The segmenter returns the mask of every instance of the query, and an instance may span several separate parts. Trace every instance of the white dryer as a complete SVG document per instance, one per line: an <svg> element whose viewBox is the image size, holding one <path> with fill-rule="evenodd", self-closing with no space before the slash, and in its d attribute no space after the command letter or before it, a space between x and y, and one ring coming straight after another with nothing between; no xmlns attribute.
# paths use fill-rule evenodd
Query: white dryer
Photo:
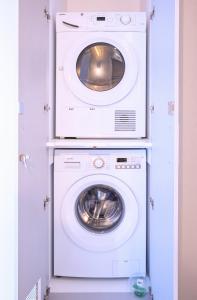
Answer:
<svg viewBox="0 0 197 300"><path fill-rule="evenodd" d="M54 276L105 278L127 277L135 275L145 276L146 272L146 150L55 150L54 173Z"/></svg>
<svg viewBox="0 0 197 300"><path fill-rule="evenodd" d="M101 13L91 12L93 13L61 13L57 14L57 23L56 28L57 32L56 85L56 137L95 138L142 138L146 136L146 15L142 12L135 13L131 12Z"/></svg>

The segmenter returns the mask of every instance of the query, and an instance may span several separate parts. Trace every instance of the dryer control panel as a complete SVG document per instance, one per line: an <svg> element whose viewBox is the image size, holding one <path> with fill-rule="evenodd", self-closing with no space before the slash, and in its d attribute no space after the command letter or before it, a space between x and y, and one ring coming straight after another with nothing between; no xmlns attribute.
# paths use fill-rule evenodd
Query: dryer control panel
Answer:
<svg viewBox="0 0 197 300"><path fill-rule="evenodd" d="M56 24L57 22L56 31L58 32L71 31L75 32L80 31L127 31L146 32L146 12L116 12L112 13L104 12L67 12L65 13L57 13Z"/></svg>

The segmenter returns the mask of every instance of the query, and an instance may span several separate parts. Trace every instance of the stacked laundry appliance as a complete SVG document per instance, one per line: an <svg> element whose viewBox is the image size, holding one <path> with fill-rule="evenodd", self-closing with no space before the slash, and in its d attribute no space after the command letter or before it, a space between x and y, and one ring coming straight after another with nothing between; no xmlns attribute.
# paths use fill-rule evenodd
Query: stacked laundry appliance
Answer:
<svg viewBox="0 0 197 300"><path fill-rule="evenodd" d="M98 278L119 278L137 275L146 276L146 149L105 149L89 149L85 145L87 139L105 139L109 142L115 139L121 144L121 139L142 139L146 137L146 13L123 12L105 13L87 12L89 13L58 13L56 27L57 31L56 64L56 138L71 139L81 139L84 144L83 149L56 149L54 161L54 276Z"/></svg>

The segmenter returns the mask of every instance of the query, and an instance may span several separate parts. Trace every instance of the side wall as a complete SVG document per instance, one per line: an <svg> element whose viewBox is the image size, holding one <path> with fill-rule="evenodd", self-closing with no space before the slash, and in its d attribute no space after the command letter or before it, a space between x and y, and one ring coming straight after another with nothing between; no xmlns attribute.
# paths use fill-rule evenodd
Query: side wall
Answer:
<svg viewBox="0 0 197 300"><path fill-rule="evenodd" d="M149 219L150 225L149 230L150 234L149 245L149 256L150 276L152 284L153 294L155 300L175 300L174 297L174 235L173 229L174 223L175 202L174 193L174 177L175 159L174 157L175 137L174 133L175 129L175 114L173 110L173 101L175 101L175 19L175 1L169 0L154 0L153 4L155 7L155 14L150 22L149 68L149 98L150 104L154 107L151 119L151 137L153 146L151 153L150 182L150 195L154 203L154 208L149 210Z"/></svg>
<svg viewBox="0 0 197 300"><path fill-rule="evenodd" d="M179 300L192 300L197 299L197 290L196 286L197 270L196 253L197 255L197 235L196 231L197 225L197 178L196 174L197 166L197 158L196 154L197 150L197 94L197 78L196 74L197 66L197 61L196 57L197 49L197 4L196 0L186 1L188 0L182 0L181 3L182 7L181 8L181 53L181 76L180 93L182 97L180 108L181 112L180 119L180 132L181 136L180 147L180 192L181 196L180 203L180 233L179 237L180 241L179 247L180 251L179 262Z"/></svg>
<svg viewBox="0 0 197 300"><path fill-rule="evenodd" d="M5 1L1 0L0 20L0 38L1 42L0 53L0 64L1 68L0 77L0 100L1 104L0 115L0 138L1 142L0 153L0 236L1 243L0 252L0 298L6 300L17 300L17 226L17 211L18 205L17 188L18 146L17 148L18 124L18 75L18 0L9 0Z"/></svg>
<svg viewBox="0 0 197 300"><path fill-rule="evenodd" d="M48 0L30 1L20 0L19 31L19 95L20 103L19 126L19 154L28 155L27 164L19 162L19 300L24 300L32 290L37 282L41 280L42 300L48 284L48 250L49 246L48 237L48 205L44 210L44 201L48 193L48 152L45 145L48 139L48 112L43 108L48 102L48 71L49 25L44 13L44 9L48 9Z"/></svg>

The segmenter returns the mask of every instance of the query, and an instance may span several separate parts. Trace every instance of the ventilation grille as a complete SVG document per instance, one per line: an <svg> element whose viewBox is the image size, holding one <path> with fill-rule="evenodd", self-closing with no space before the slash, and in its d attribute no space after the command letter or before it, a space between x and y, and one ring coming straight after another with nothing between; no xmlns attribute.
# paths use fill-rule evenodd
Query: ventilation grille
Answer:
<svg viewBox="0 0 197 300"><path fill-rule="evenodd" d="M136 131L136 111L134 110L116 110L115 113L115 131Z"/></svg>
<svg viewBox="0 0 197 300"><path fill-rule="evenodd" d="M41 300L41 280L39 280L28 295L25 300Z"/></svg>

